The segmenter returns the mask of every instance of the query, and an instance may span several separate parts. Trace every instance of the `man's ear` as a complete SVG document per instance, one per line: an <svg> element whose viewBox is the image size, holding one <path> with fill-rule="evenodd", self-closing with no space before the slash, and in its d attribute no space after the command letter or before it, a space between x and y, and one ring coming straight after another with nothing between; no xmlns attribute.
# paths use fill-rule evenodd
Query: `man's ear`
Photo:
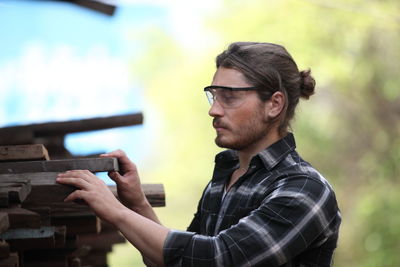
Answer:
<svg viewBox="0 0 400 267"><path fill-rule="evenodd" d="M273 119L279 116L283 109L285 105L285 101L286 101L285 97L283 93L279 91L278 91L274 93L267 102L267 105L265 111L266 111L266 115L269 119Z"/></svg>

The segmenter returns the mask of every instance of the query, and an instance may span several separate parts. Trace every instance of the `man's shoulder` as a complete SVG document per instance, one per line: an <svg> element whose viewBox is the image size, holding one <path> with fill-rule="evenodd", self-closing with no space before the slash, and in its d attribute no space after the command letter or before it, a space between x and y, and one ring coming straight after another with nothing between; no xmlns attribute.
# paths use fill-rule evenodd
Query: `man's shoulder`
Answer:
<svg viewBox="0 0 400 267"><path fill-rule="evenodd" d="M312 192L326 190L333 194L334 194L333 188L326 178L308 162L302 159L296 151L292 151L291 153L287 154L285 158L281 160L279 164L275 166L272 170L264 170L260 172L259 184L264 186L266 192L270 192L276 190L276 189L287 188L291 190L301 190L305 191L309 190Z"/></svg>

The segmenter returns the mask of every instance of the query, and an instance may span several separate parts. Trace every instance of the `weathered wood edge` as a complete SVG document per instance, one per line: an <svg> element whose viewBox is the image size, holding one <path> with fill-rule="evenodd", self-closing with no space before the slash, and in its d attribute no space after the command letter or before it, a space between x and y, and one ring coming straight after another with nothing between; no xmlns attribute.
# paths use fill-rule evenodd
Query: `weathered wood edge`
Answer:
<svg viewBox="0 0 400 267"><path fill-rule="evenodd" d="M70 170L88 170L92 172L99 172L118 171L119 167L118 162L116 158L81 158L77 159L52 160L48 161L30 161L8 162L0 162L0 174L19 174L23 173L44 172L62 172Z"/></svg>

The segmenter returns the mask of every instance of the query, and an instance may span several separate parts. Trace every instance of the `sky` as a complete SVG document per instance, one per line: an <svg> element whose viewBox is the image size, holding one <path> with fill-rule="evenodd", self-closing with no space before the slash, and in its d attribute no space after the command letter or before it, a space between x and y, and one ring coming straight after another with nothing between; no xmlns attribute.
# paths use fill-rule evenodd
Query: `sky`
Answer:
<svg viewBox="0 0 400 267"><path fill-rule="evenodd" d="M132 37L136 32L151 27L158 27L169 33L184 46L198 42L192 42L197 38L203 38L200 21L202 12L206 12L219 1L208 0L203 2L171 1L119 1L117 11L112 17L68 3L48 1L26 1L5 0L0 3L0 127L15 125L89 118L124 114L142 111L150 102L145 96L145 91L132 75L130 65L141 50L141 44L132 43ZM157 115L145 114L145 123L141 126L136 126L67 135L65 145L72 153L80 155L114 150L123 146L139 165L146 156L152 135L157 134ZM152 119L146 120L149 115Z"/></svg>

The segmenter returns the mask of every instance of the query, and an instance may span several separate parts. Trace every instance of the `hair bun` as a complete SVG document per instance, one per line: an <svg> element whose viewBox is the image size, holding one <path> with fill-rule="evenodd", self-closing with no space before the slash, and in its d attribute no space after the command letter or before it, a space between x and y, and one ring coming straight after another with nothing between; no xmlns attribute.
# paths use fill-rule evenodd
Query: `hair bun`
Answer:
<svg viewBox="0 0 400 267"><path fill-rule="evenodd" d="M300 86L300 94L302 98L309 99L309 97L315 93L315 85L316 83L314 79L311 75L311 71L310 69L308 70L304 70L300 72L300 79L301 77Z"/></svg>

